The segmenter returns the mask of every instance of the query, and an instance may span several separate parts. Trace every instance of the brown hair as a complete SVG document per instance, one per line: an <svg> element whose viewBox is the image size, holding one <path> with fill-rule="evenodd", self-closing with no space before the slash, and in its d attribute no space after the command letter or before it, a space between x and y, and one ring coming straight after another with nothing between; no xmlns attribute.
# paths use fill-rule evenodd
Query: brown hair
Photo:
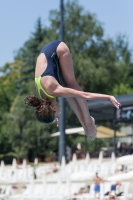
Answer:
<svg viewBox="0 0 133 200"><path fill-rule="evenodd" d="M42 122L43 123L50 123L54 121L54 112L55 112L52 107L51 103L48 98L46 99L41 99L36 96L32 95L30 96L29 96L24 99L24 103L30 106L36 107L35 114L36 117L38 121Z"/></svg>

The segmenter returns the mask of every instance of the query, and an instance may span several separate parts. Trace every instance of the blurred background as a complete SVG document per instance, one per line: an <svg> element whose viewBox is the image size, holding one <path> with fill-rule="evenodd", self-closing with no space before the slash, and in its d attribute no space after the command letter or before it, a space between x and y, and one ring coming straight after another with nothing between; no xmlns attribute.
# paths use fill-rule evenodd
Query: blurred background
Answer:
<svg viewBox="0 0 133 200"><path fill-rule="evenodd" d="M64 40L71 52L73 60L75 73L77 81L84 91L103 93L116 96L122 105L121 109L117 111L112 107L110 103L98 101L89 101L88 104L91 115L96 119L97 131L97 138L93 141L87 139L79 122L75 115L66 103L66 112L64 124L66 128L65 147L65 153L62 159L68 165L75 162L75 157L81 162L88 162L88 157L93 160L96 166L100 167L99 161L101 154L103 159L110 162L112 158L115 164L115 159L133 153L133 86L133 56L132 52L133 44L133 28L132 24L133 12L132 13L133 2L129 0L108 1L104 0L80 0L76 1L70 0L63 0L64 8ZM16 0L12 1L5 0L0 3L0 24L1 28L0 37L0 131L0 146L1 174L2 179L7 184L15 172L10 169L10 176L9 180L6 172L4 175L5 167L16 166L12 169L25 169L20 174L20 178L26 172L24 181L29 181L28 170L27 164L32 169L31 176L35 178L34 169L38 166L47 166L45 171L43 167L43 175L47 168L54 169L55 165L60 169L61 163L59 159L59 153L62 147L59 145L60 135L58 128L55 124L46 125L40 123L35 119L33 110L24 105L23 101L26 96L32 94L36 94L34 82L34 71L37 57L41 49L46 43L60 38L60 26L61 14L60 5L61 1L57 0L48 3L44 0L36 1L38 0L24 2ZM20 182L17 175L14 175L14 183ZM122 167L116 165L115 172ZM93 175L102 168L96 168ZM38 176L40 181L41 174L41 169ZM132 170L133 162L129 164Z"/></svg>

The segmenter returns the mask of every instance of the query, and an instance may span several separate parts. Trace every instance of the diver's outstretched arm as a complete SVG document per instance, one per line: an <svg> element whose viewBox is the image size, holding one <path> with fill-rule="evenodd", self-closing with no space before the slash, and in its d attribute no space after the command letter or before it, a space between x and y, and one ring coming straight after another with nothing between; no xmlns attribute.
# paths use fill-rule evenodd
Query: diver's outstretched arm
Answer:
<svg viewBox="0 0 133 200"><path fill-rule="evenodd" d="M78 99L79 97L79 99L92 100L92 99L99 100L107 100L111 102L116 108L119 108L121 104L118 102L114 96L107 95L103 94L93 93L86 92L76 89L72 87L71 88L67 87L63 87L60 85L56 85L56 87L52 90L54 91L51 91L49 90L51 95L55 96L59 97L58 96L67 98L72 97L74 97Z"/></svg>

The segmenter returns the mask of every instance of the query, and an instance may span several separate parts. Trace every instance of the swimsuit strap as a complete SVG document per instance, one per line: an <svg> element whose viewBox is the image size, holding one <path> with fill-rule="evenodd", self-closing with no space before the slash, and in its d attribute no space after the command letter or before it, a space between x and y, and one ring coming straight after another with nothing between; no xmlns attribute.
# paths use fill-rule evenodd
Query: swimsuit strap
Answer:
<svg viewBox="0 0 133 200"><path fill-rule="evenodd" d="M42 98L41 95L40 90L42 90L45 94L47 96L50 98L56 98L53 96L48 94L43 88L41 84L41 82L40 82L42 77L40 76L37 78L35 78L36 86L37 84L38 94L40 98Z"/></svg>

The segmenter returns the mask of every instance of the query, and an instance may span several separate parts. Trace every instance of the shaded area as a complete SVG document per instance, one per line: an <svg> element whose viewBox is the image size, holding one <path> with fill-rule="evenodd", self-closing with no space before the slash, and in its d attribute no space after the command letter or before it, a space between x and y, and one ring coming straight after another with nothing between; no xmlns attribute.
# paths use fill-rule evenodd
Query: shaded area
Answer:
<svg viewBox="0 0 133 200"><path fill-rule="evenodd" d="M94 117L97 122L107 122L105 121L113 122L115 115L115 110L111 103L108 101L96 100L92 100L94 101L89 101L88 104L90 112L90 114ZM122 95L115 98L120 102L122 106L130 106L132 105L133 107L133 94L128 94L130 95ZM123 121L127 121L129 120L125 120Z"/></svg>

